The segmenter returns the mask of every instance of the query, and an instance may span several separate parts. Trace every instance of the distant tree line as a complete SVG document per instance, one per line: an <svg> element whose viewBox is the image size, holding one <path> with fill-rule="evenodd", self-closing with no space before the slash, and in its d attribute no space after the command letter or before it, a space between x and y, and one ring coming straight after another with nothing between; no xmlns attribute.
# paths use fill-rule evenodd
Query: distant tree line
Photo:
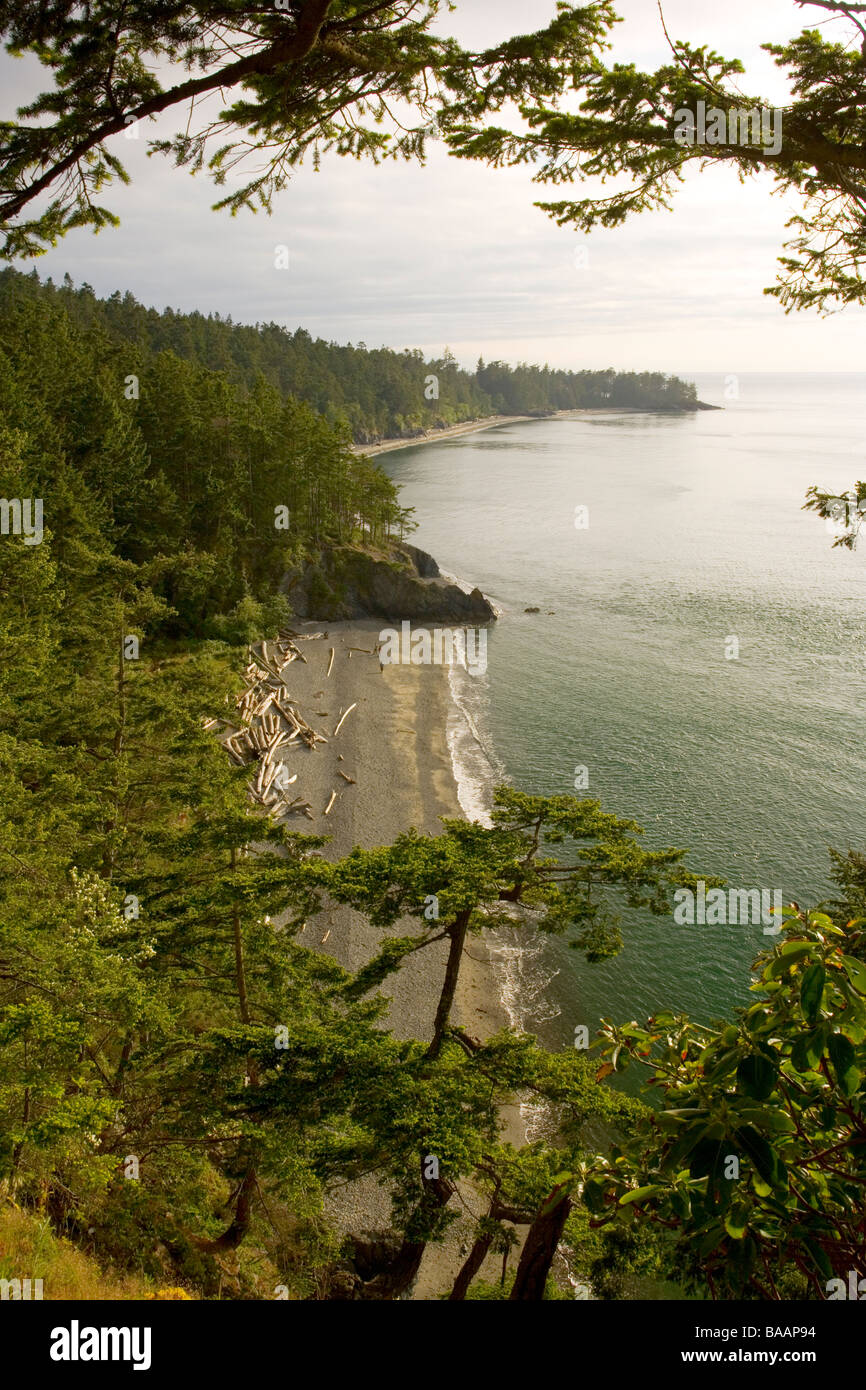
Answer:
<svg viewBox="0 0 866 1390"><path fill-rule="evenodd" d="M165 352L223 375L232 385L250 390L259 378L281 393L308 404L331 425L348 426L353 442L364 445L384 438L412 437L428 430L494 414L548 414L558 410L599 407L675 410L695 408L695 386L661 373L617 373L611 369L574 372L529 365L479 361L474 373L462 370L447 347L440 358L425 359L420 350L368 349L363 343L342 345L314 338L304 329L289 330L276 323L241 325L219 315L147 309L128 292L99 299L87 284L76 289L68 275L60 286L9 270L0 273L0 290L4 303L13 285L63 307L74 325L108 335L118 346L129 344L141 358Z"/></svg>
<svg viewBox="0 0 866 1390"><path fill-rule="evenodd" d="M215 348L184 333L195 319L160 318L166 332L153 343L128 331L135 317L147 314L130 300L99 301L89 290L57 289L8 270L0 278L0 413L19 444L27 480L4 480L4 497L41 497L54 555L66 556L81 541L139 569L165 609L157 623L164 635L244 639L272 626L289 613L276 591L286 569L336 543L384 544L410 524L393 484L372 461L354 453L346 426L332 423L251 367L244 379ZM221 323L227 342L235 330Z"/></svg>

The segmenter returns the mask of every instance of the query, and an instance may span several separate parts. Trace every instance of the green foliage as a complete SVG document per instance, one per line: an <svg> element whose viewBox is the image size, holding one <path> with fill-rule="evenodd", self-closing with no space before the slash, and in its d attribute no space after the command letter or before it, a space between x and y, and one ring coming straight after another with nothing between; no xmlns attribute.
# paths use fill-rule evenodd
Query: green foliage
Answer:
<svg viewBox="0 0 866 1390"><path fill-rule="evenodd" d="M34 58L53 75L54 84L2 124L0 220L6 231L5 256L38 255L73 228L114 226L118 219L97 200L114 180L130 181L111 137L179 105L185 126L173 138L149 140L149 153L163 153L194 173L206 169L221 190L229 177L243 180L215 205L232 211L266 209L307 155L316 168L324 151L352 158L422 160L435 130L467 115L477 118L516 102L557 100L604 4L580 8L564 5L547 28L473 54L437 31L436 22L451 8L439 0L404 0L395 4L357 4L347 0L298 0L290 5L252 8L232 0L190 6L171 0L157 6L117 6L98 0L84 7L59 0L47 7L0 3L0 29L9 53ZM219 93L221 108L196 99Z"/></svg>
<svg viewBox="0 0 866 1390"><path fill-rule="evenodd" d="M587 6L585 39L570 70L572 109L566 112L553 100L521 102L524 128L516 129L457 115L445 134L452 151L462 158L482 159L494 166L532 164L536 183L558 186L595 179L618 181L615 193L538 203L556 222L588 233L595 227L614 228L644 210L668 209L689 165L728 164L743 179L758 174L769 174L780 193L799 195L806 208L787 222L794 235L785 248L779 284L766 290L789 310L863 302L866 237L863 209L863 176L866 169L866 68L862 51L866 30L859 8L837 0L801 0L827 19L827 10L848 22L843 35L808 28L787 43L762 45L783 71L793 98L781 112L781 149L750 125L745 137L719 143L685 143L678 138L680 112L696 113L699 102L723 112L730 131L730 113L772 111L776 104L742 88L743 64L702 46L671 40L672 60L650 73L630 63L604 61L610 33L619 20L610 4Z"/></svg>
<svg viewBox="0 0 866 1390"><path fill-rule="evenodd" d="M537 797L501 785L494 793L493 828L487 829L478 824L446 819L443 834L435 838L412 831L398 836L393 845L370 851L356 849L332 869L327 887L337 901L350 904L381 928L389 928L405 915L416 919L422 927L422 936L385 940L380 956L364 968L355 985L362 992L398 966L405 955L445 936L464 913L470 932L524 924L546 932L572 935L571 943L591 961L601 961L622 949L617 917L609 909L610 900L620 894L628 904L662 914L669 911L672 888L697 882L681 865L685 850L644 851L638 844L639 825L602 811L599 801L568 796ZM560 851L568 862L545 852L546 847ZM428 903L436 899L436 916L429 916Z"/></svg>
<svg viewBox="0 0 866 1390"><path fill-rule="evenodd" d="M9 269L0 272L0 305L29 301L40 307L40 318L65 317L74 329L113 345L112 361L123 370L112 378L112 408L118 412L126 377L149 363L150 371L140 382L140 403L124 402L120 416L146 433L144 453L161 460L163 475L181 497L216 516L214 500L194 491L203 425L208 424L212 458L222 459L229 443L239 456L232 486L243 499L271 482L281 459L294 461L302 450L287 450L281 434L309 429L309 418L279 405L288 396L309 405L322 419L311 461L332 488L333 463L325 467L326 450L342 444L346 428L357 445L393 437L413 438L428 430L495 414L546 414L559 409L610 407L662 410L693 408L695 387L659 373L571 372L536 366L479 362L474 373L461 370L448 350L439 358L425 360L421 352L328 343L299 328L293 332L275 323L240 325L216 315L145 309L130 293L98 299L88 287L57 286ZM378 468L365 459L343 457L342 490L358 490L363 528L379 535L401 530L401 513ZM206 582L199 557L182 555L175 558L173 602L184 613ZM160 480L154 502L169 536L179 535L178 519L187 519L177 499L165 494ZM316 516L310 500L293 495L290 537L304 541ZM430 373L437 377L439 398L428 400L424 390ZM80 372L75 383L87 401L95 394ZM123 522L135 529L138 513L127 504ZM264 498L255 515L274 527ZM328 495L322 489L315 499L329 513ZM363 498L376 496L381 515ZM321 533L331 536L334 526L326 523Z"/></svg>
<svg viewBox="0 0 866 1390"><path fill-rule="evenodd" d="M475 1280L466 1296L466 1301L501 1301L508 1300L514 1281L514 1274L509 1274L504 1282L494 1283L483 1280ZM572 1297L570 1292L561 1288L553 1277L549 1275L545 1288L544 1301L571 1301Z"/></svg>
<svg viewBox="0 0 866 1390"><path fill-rule="evenodd" d="M824 519L833 521L839 532L833 541L833 547L843 547L853 551L857 543L866 510L866 483L858 481L847 494L838 495L823 491L814 486L808 489L803 510L811 510Z"/></svg>
<svg viewBox="0 0 866 1390"><path fill-rule="evenodd" d="M227 1253L243 1249L233 1295L254 1297L279 1277L300 1297L327 1297L339 1244L324 1215L329 1191L365 1177L385 1183L405 1248L404 1271L453 1221L461 1183L487 1202L477 1229L496 1254L561 1211L578 1270L613 1290L608 1262L619 1247L635 1279L660 1280L682 1268L697 1289L764 1297L800 1293L861 1260L866 1012L865 871L860 855L834 858L841 903L787 920L785 937L759 960L755 1004L733 1023L709 1029L658 1012L647 1028L605 1026L600 1068L573 1048L555 1054L510 1031L479 1041L451 1024L450 1011L467 934L507 927L563 934L592 962L619 950L618 905L666 914L674 888L696 885L679 849L644 850L639 827L586 798L533 796L500 787L490 827L448 819L437 837L407 832L390 845L327 863L321 837L291 834L250 809L243 770L231 766L203 725L233 701L244 662L243 641L286 619L273 579L282 566L359 528L386 530L400 514L391 486L313 411L260 380L247 389L192 360L144 347L130 360L143 388L137 401L123 395L130 351L102 324L85 325L49 294L13 277L0 296L0 488L8 496L45 498L45 533L39 546L9 534L0 552L0 1181L72 1238L89 1241L120 1266L217 1295ZM446 937L450 950L431 1044L391 1036L379 987L415 951ZM296 942L296 930L330 899L351 905L385 935L379 954L353 974ZM545 1107L550 1139L515 1150L501 1143L501 1111L526 1099ZM603 1084L630 1059L649 1068L665 1106L651 1112ZM288 495L297 529L275 540L267 509ZM420 1159L437 1155L441 1176L427 1180ZM137 660L123 656L130 633L141 642ZM741 1164L736 1184L725 1172L730 1155ZM657 1239L637 1234L645 1223L668 1233Z"/></svg>
<svg viewBox="0 0 866 1390"><path fill-rule="evenodd" d="M583 1188L583 1199L597 1226L648 1221L681 1232L690 1252L692 1281L699 1286L706 1279L715 1296L776 1298L797 1270L801 1295L825 1297L824 1282L862 1264L862 1193L866 1178L866 977L863 918L840 926L821 912L787 913L784 938L756 962L755 1004L739 1012L736 1023L708 1028L659 1012L645 1027L603 1025L602 1054L613 1057L622 1050L652 1073L650 1082L664 1098L662 1107L639 1125L638 1133L598 1164Z"/></svg>
<svg viewBox="0 0 866 1390"><path fill-rule="evenodd" d="M41 497L52 548L29 547L28 574L49 563L62 566L62 582L85 592L84 567L95 566L90 582L106 585L112 563L114 589L137 587L143 607L138 615L152 637L212 637L238 644L275 631L289 616L287 601L278 591L285 572L334 543L387 545L391 532L407 528L395 488L377 466L353 453L342 426L330 426L308 406L283 394L253 369L236 385L205 364L211 356L207 334L185 338L183 359L170 347L171 314L156 347L137 332L137 315L148 317L133 301L96 301L91 292L41 286L36 278L5 271L0 279L0 399L5 425L0 452L5 497ZM22 641L18 647L23 664L32 660L32 644ZM76 593L76 605L91 601Z"/></svg>
<svg viewBox="0 0 866 1390"><path fill-rule="evenodd" d="M258 379L248 389L168 350L127 346L88 293L43 291L31 278L5 276L0 297L0 482L6 495L44 498L45 533L39 546L10 534L0 547L0 898L0 1179L62 1231L129 1269L216 1294L225 1252L250 1247L237 1272L236 1297L251 1296L270 1277L308 1298L327 1288L338 1245L323 1216L329 1188L373 1174L391 1190L395 1222L416 1252L454 1219L446 1201L460 1181L476 1181L498 1145L501 1109L526 1094L550 1105L572 1154L585 1122L627 1118L630 1104L597 1083L578 1054L549 1055L530 1038L502 1034L481 1044L452 1030L440 1059L418 1040L399 1041L382 1027L385 1001L372 990L429 936L388 939L381 956L352 977L330 959L297 946L294 932L319 910L324 893L355 903L386 931L406 915L423 920L424 893L438 893L442 911L479 930L527 909L554 931L592 923L597 884L660 903L680 855L641 856L631 823L604 816L595 803L500 796L494 829L448 821L440 837L403 835L394 846L330 865L320 857L321 837L292 835L250 810L243 770L233 767L203 724L224 712L240 682L246 640L285 621L287 609L273 582L285 565L365 523L367 537L399 514L390 484L312 411ZM501 1181L540 1204L563 1160L554 1148L505 1162ZM583 848L580 868L562 871L543 850L570 840ZM295 522L290 536L274 541L268 510L286 496ZM441 1183L425 1185L418 1157L430 1152L441 1161ZM137 658L123 654L130 633L140 642ZM123 390L130 375L138 378L138 398Z"/></svg>

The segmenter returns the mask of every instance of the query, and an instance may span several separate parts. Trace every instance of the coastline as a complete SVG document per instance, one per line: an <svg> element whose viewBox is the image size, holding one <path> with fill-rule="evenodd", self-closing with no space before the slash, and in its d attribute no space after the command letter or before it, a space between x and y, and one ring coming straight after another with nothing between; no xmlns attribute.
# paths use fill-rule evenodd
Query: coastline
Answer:
<svg viewBox="0 0 866 1390"><path fill-rule="evenodd" d="M411 826L428 835L440 833L442 817L464 818L447 735L454 713L447 666L380 665L373 652L382 624L377 620L353 620L334 623L305 622L298 627L306 663L293 662L289 682L292 695L310 723L330 741L288 754L289 772L299 774L293 789L311 804L313 818L293 817L286 822L288 828L331 837L323 852L330 858L340 858L356 846L371 848L388 843ZM393 998L388 1021L398 1035L430 1037L446 950L444 941L412 956L382 989ZM380 934L350 909L337 908L310 922L297 940L316 950L322 946L348 969L357 969L378 947ZM474 959L482 954L475 942L460 979L457 1000L458 1022L474 1033L486 1034L507 1023L487 962ZM340 716L353 705L337 735L332 734ZM331 647L335 650L331 676L327 676ZM333 792L337 793L329 815L324 813Z"/></svg>
<svg viewBox="0 0 866 1390"><path fill-rule="evenodd" d="M342 857L356 845L366 849L389 843L411 827L432 835L441 832L441 818L466 819L456 774L455 729L462 716L447 666L380 665L373 651L382 625L375 619L331 623L298 623L298 645L307 660L292 662L286 682L308 722L327 736L328 742L288 754L289 773L298 773L296 790L311 804L313 818L290 817L287 828L332 837L322 852L329 858ZM414 954L380 988L391 1001L386 1025L398 1036L429 1039L448 950L444 940ZM473 936L464 955L453 1014L456 1023L481 1039L512 1024L488 943ZM350 908L335 907L310 920L296 938L301 945L330 953L347 969L356 970L377 950L381 934ZM433 1300L449 1289L464 1257L460 1248L474 1228L466 1210L481 1206L469 1188L461 1183L460 1213L442 1245L427 1248L412 1297ZM381 1229L391 1224L388 1193L370 1178L343 1189L328 1200L328 1213L343 1231ZM526 1132L518 1110L510 1108L503 1113L503 1139L523 1144ZM498 1277L499 1258L481 1275ZM334 730L343 713L354 704L336 736ZM336 790L336 797L328 815L324 810ZM334 656L330 677L327 672L333 647Z"/></svg>
<svg viewBox="0 0 866 1390"><path fill-rule="evenodd" d="M543 415L492 416L480 418L444 428L428 430L417 436L408 438L391 438L368 444L356 444L351 447L355 454L374 456L403 449L417 447L511 424L556 419L576 419L586 415L659 413L666 414L690 414L705 410L723 409L699 401L693 410L670 410L623 406L587 407L559 410Z"/></svg>
<svg viewBox="0 0 866 1390"><path fill-rule="evenodd" d="M540 418L554 418L523 415L515 416L489 416L440 429L429 430L415 437L409 438L393 438L366 445L353 445L353 453L371 456L439 441L515 423L524 422Z"/></svg>

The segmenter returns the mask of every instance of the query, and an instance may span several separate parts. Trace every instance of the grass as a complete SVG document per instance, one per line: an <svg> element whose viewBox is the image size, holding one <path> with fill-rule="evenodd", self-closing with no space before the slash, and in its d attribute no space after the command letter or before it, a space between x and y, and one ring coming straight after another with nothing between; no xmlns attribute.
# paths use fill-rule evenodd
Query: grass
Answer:
<svg viewBox="0 0 866 1390"><path fill-rule="evenodd" d="M176 1290L157 1290L153 1283L143 1278L101 1268L96 1260L80 1251L69 1241L54 1234L46 1217L28 1212L8 1200L0 1209L0 1279L43 1279L43 1300L107 1301L149 1299L177 1295Z"/></svg>

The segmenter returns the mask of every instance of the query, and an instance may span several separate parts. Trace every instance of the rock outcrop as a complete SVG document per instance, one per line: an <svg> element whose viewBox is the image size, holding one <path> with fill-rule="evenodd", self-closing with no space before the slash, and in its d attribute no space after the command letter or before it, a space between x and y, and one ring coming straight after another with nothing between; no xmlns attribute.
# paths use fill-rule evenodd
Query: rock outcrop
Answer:
<svg viewBox="0 0 866 1390"><path fill-rule="evenodd" d="M295 613L299 618L327 621L360 618L386 618L393 621L416 620L455 625L478 625L490 622L496 617L493 607L477 587L468 593L442 577L435 559L412 545L395 545L389 552L364 550L348 546L333 547L297 571L285 575L282 587Z"/></svg>

